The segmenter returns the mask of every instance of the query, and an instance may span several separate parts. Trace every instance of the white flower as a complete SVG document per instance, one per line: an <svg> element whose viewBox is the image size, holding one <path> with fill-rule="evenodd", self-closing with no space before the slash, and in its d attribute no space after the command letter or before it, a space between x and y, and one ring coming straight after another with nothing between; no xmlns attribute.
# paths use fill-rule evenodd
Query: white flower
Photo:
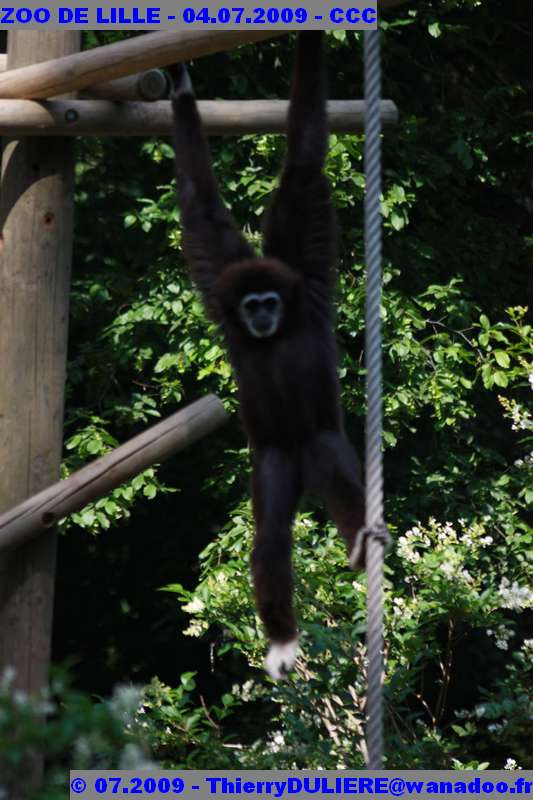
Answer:
<svg viewBox="0 0 533 800"><path fill-rule="evenodd" d="M492 536L488 535L489 536L481 537L479 541L482 546L487 546L492 544L494 540Z"/></svg>
<svg viewBox="0 0 533 800"><path fill-rule="evenodd" d="M529 383L533 390L533 372L532 372L528 374L528 379Z"/></svg>
<svg viewBox="0 0 533 800"><path fill-rule="evenodd" d="M253 698L253 692L255 685L253 680L248 680L242 685L240 693L241 699L245 702L247 702Z"/></svg>
<svg viewBox="0 0 533 800"><path fill-rule="evenodd" d="M189 636L196 637L200 637L204 631L208 629L208 624L200 620L194 620L187 628L183 630L183 634Z"/></svg>
<svg viewBox="0 0 533 800"><path fill-rule="evenodd" d="M144 754L140 747L135 743L129 743L126 744L121 754L119 762L119 769L125 770L129 770L133 769L138 770L149 770L156 769L157 765L153 762L145 758Z"/></svg>
<svg viewBox="0 0 533 800"><path fill-rule="evenodd" d="M488 628L486 632L488 636L495 636L495 641L496 647L502 650L508 650L508 641L514 636L514 632L508 629L504 624L500 624L495 632L494 630Z"/></svg>
<svg viewBox="0 0 533 800"><path fill-rule="evenodd" d="M497 723L492 723L487 726L487 729L490 733L498 735L499 734L503 731L505 726L503 724Z"/></svg>
<svg viewBox="0 0 533 800"><path fill-rule="evenodd" d="M533 606L533 592L527 587L520 587L516 581L511 584L505 576L500 583L499 592L503 608L518 611Z"/></svg>
<svg viewBox="0 0 533 800"><path fill-rule="evenodd" d="M444 526L443 531L447 536L452 536L456 533L453 527L452 523L447 521Z"/></svg>
<svg viewBox="0 0 533 800"><path fill-rule="evenodd" d="M518 766L516 760L512 758L507 758L506 765L505 763L504 769L507 770L518 770L522 769L522 768Z"/></svg>
<svg viewBox="0 0 533 800"><path fill-rule="evenodd" d="M38 713L44 716L48 716L52 714L56 711L56 705L48 700L43 700L38 704L37 709Z"/></svg>
<svg viewBox="0 0 533 800"><path fill-rule="evenodd" d="M533 659L533 639L528 639L524 640L522 645L522 649L525 655L532 659Z"/></svg>
<svg viewBox="0 0 533 800"><path fill-rule="evenodd" d="M454 565L450 562L445 562L441 564L441 570L444 574L446 577L450 578L454 575L455 569Z"/></svg>
<svg viewBox="0 0 533 800"><path fill-rule="evenodd" d="M285 748L286 744L284 736L282 732L278 730L271 738L267 745L268 751L274 753L281 752Z"/></svg>
<svg viewBox="0 0 533 800"><path fill-rule="evenodd" d="M0 693L5 693L9 690L12 685L16 675L16 671L13 666L8 665L4 669L2 674L0 678Z"/></svg>
<svg viewBox="0 0 533 800"><path fill-rule="evenodd" d="M22 690L14 690L12 694L13 704L19 708L24 707L28 702L28 696L26 692Z"/></svg>
<svg viewBox="0 0 533 800"><path fill-rule="evenodd" d="M132 722L141 702L142 691L140 688L130 684L131 685L119 685L114 689L112 697L109 702L109 706L113 715L126 724Z"/></svg>
<svg viewBox="0 0 533 800"><path fill-rule="evenodd" d="M92 749L89 740L84 736L79 736L74 743L74 763L84 765L90 762L90 758L92 753Z"/></svg>
<svg viewBox="0 0 533 800"><path fill-rule="evenodd" d="M465 569L459 569L457 573L457 577L458 579L466 584L472 584L473 582L473 578L471 574Z"/></svg>
<svg viewBox="0 0 533 800"><path fill-rule="evenodd" d="M412 531L407 531L405 535L398 538L398 554L406 560L412 563L417 563L420 559L420 554L414 549L410 540L413 538Z"/></svg>
<svg viewBox="0 0 533 800"><path fill-rule="evenodd" d="M190 602L183 606L183 610L188 613L192 614L200 612L204 610L205 605L200 598L194 597Z"/></svg>
<svg viewBox="0 0 533 800"><path fill-rule="evenodd" d="M515 400L513 406L510 412L512 423L512 430L516 431L532 429L533 425L533 421L531 420L531 416L528 410L522 407Z"/></svg>

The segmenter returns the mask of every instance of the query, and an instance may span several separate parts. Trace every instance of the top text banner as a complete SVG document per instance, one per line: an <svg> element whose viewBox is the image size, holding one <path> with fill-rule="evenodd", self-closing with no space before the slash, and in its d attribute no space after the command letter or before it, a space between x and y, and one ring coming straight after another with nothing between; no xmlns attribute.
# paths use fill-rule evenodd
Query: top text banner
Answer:
<svg viewBox="0 0 533 800"><path fill-rule="evenodd" d="M288 30L316 29L372 30L377 28L377 0L160 0L156 3L134 5L126 4L100 4L98 0L70 3L42 0L19 0L18 4L8 5L9 1L0 8L0 29L106 30L184 30L192 28L227 29L265 29Z"/></svg>

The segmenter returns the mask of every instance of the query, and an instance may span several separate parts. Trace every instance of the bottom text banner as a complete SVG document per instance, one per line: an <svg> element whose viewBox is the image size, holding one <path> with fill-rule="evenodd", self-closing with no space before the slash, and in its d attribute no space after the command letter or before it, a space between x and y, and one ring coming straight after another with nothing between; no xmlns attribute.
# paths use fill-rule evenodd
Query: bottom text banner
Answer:
<svg viewBox="0 0 533 800"><path fill-rule="evenodd" d="M70 775L70 799L93 800L129 795L155 799L181 796L185 800L214 800L218 798L246 798L306 800L321 797L341 798L347 800L355 795L365 798L436 798L453 796L498 798L512 795L533 798L533 771L420 771L284 771L161 771L145 770L71 770Z"/></svg>

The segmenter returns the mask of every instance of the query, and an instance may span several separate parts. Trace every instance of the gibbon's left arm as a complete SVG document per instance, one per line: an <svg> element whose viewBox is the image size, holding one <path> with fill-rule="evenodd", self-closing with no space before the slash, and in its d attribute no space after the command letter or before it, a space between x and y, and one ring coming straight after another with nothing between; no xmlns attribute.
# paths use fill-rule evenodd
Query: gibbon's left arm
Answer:
<svg viewBox="0 0 533 800"><path fill-rule="evenodd" d="M334 265L336 254L337 231L335 211L331 199L330 187L323 170L328 140L326 101L325 37L323 31L306 31L299 34L298 38L288 117L288 131L287 154L279 186L265 219L264 228L264 255L278 258L327 290L331 289L335 276Z"/></svg>
<svg viewBox="0 0 533 800"><path fill-rule="evenodd" d="M226 265L233 262L253 257L254 251L244 238L223 202L213 173L207 139L197 107L189 75L184 65L175 65L169 69L173 84L171 96L174 121L174 138L177 184L183 229L183 252L191 268L193 279L203 295L206 306L212 317L217 319L218 304L212 294L212 286Z"/></svg>

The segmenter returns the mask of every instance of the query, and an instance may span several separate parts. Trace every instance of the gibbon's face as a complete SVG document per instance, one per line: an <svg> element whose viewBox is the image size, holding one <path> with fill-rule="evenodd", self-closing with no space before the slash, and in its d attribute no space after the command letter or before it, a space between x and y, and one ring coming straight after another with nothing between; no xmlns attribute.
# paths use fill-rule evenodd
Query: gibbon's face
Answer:
<svg viewBox="0 0 533 800"><path fill-rule="evenodd" d="M252 258L230 264L222 271L213 288L213 296L219 308L223 325L234 331L257 340L267 340L277 335L281 335L288 325L298 321L299 298L301 291L301 279L298 273L279 260L267 258Z"/></svg>
<svg viewBox="0 0 533 800"><path fill-rule="evenodd" d="M267 338L272 336L279 330L282 318L283 304L280 294L276 291L271 291L250 292L241 299L238 310L240 318L250 334L256 338Z"/></svg>

